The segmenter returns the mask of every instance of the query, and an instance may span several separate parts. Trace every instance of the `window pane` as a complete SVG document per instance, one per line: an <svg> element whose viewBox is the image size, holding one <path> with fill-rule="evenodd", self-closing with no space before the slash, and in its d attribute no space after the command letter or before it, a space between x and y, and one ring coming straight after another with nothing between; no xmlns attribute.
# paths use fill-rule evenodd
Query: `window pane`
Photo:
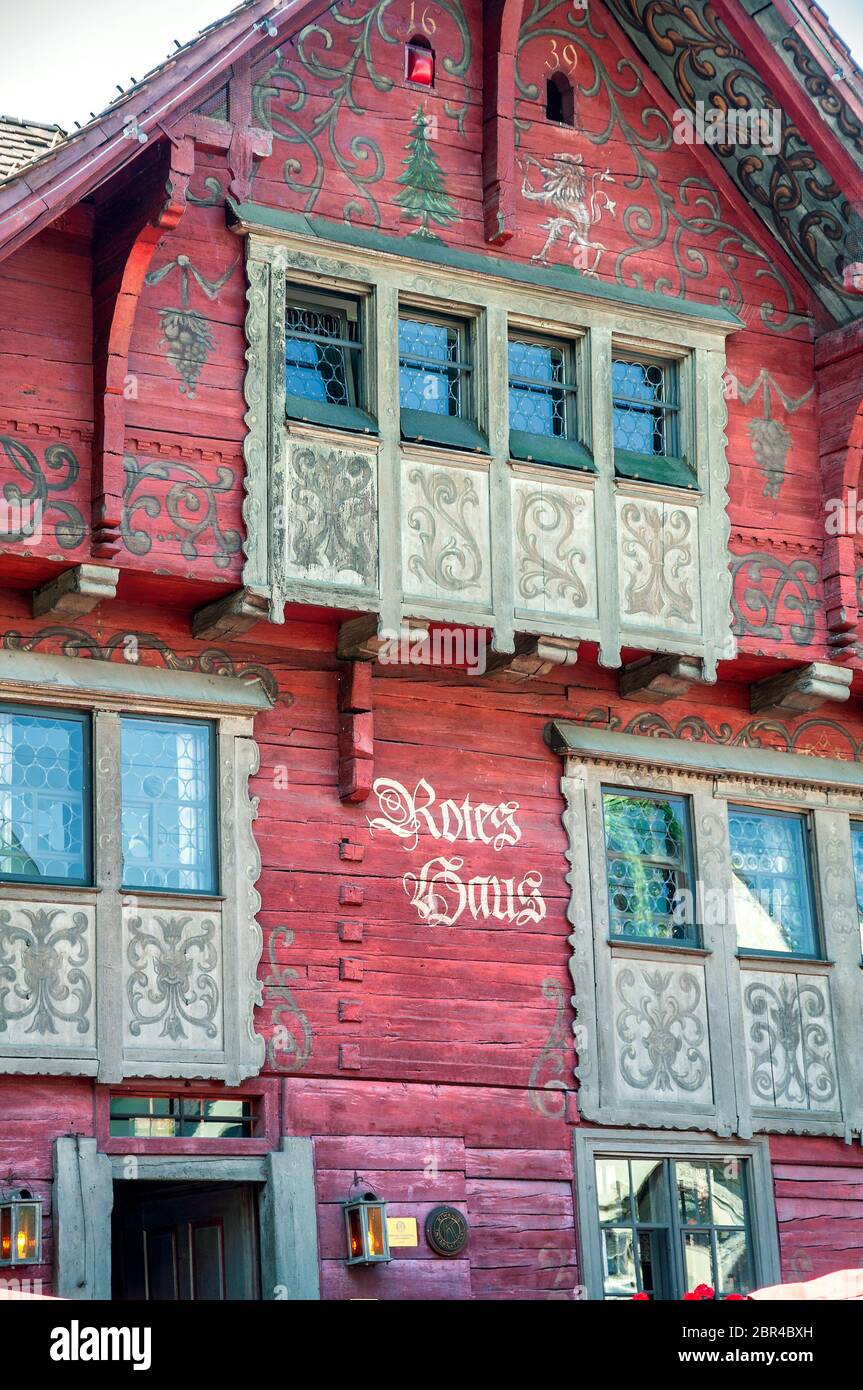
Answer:
<svg viewBox="0 0 863 1390"><path fill-rule="evenodd" d="M680 1220L683 1225L711 1225L711 1206L707 1163L691 1163L682 1161L675 1164L675 1173L678 1197Z"/></svg>
<svg viewBox="0 0 863 1390"><path fill-rule="evenodd" d="M340 312L295 305L286 309L285 370L285 389L287 394L318 402L348 406L351 402L349 379L354 365L350 359L354 350L346 344L353 335L354 325L348 323L347 316Z"/></svg>
<svg viewBox="0 0 863 1390"><path fill-rule="evenodd" d="M729 806L729 829L734 882L738 945L747 949L813 955L817 954L817 939L813 915L808 856L808 841L804 817Z"/></svg>
<svg viewBox="0 0 863 1390"><path fill-rule="evenodd" d="M630 1296L637 1291L632 1231L628 1229L606 1229L602 1231L604 1266L604 1291L606 1296Z"/></svg>
<svg viewBox="0 0 863 1390"><path fill-rule="evenodd" d="M624 1159L597 1159L596 1165L597 1188L600 1220L604 1222L629 1221L630 1217L628 1161Z"/></svg>
<svg viewBox="0 0 863 1390"><path fill-rule="evenodd" d="M604 790L603 799L609 891L610 930L613 936L690 941L697 938L689 884L690 841L687 804L683 798L648 797L643 794Z"/></svg>
<svg viewBox="0 0 863 1390"><path fill-rule="evenodd" d="M685 1231L683 1237L686 1291L692 1291L700 1284L705 1284L715 1288L716 1278L713 1265L711 1236L709 1232Z"/></svg>
<svg viewBox="0 0 863 1390"><path fill-rule="evenodd" d="M743 1226L745 1222L745 1206L743 1182L743 1168L740 1160L729 1158L728 1160L711 1163L712 1213L713 1223L718 1226Z"/></svg>
<svg viewBox="0 0 863 1390"><path fill-rule="evenodd" d="M617 449L651 455L661 456L673 453L670 422L673 416L674 403L670 398L669 384L670 370L657 363L614 360L612 367L614 434L614 444Z"/></svg>
<svg viewBox="0 0 863 1390"><path fill-rule="evenodd" d="M723 1230L716 1232L718 1269L717 1276L718 1292L747 1294L754 1287L746 1231L742 1230Z"/></svg>
<svg viewBox="0 0 863 1390"><path fill-rule="evenodd" d="M399 325L400 383L400 403L403 408L441 415L458 416L462 414L462 380L467 363L459 363L460 335L455 326L401 317Z"/></svg>
<svg viewBox="0 0 863 1390"><path fill-rule="evenodd" d="M123 886L206 893L216 891L213 788L211 769L211 727L207 724L126 718L121 720L122 832Z"/></svg>
<svg viewBox="0 0 863 1390"><path fill-rule="evenodd" d="M632 1185L635 1198L636 1218L638 1222L651 1223L663 1223L667 1221L666 1186L665 1181L664 1164L662 1160L633 1160L631 1164Z"/></svg>
<svg viewBox="0 0 863 1390"><path fill-rule="evenodd" d="M562 387L572 384L566 382L567 355L563 347L514 339L509 341L509 423L512 430L553 437L565 437L567 433L567 393Z"/></svg>
<svg viewBox="0 0 863 1390"><path fill-rule="evenodd" d="M85 721L51 714L31 715L2 710L0 714L0 875L32 880L49 879L85 882L89 877L89 858L85 788L88 739Z"/></svg>

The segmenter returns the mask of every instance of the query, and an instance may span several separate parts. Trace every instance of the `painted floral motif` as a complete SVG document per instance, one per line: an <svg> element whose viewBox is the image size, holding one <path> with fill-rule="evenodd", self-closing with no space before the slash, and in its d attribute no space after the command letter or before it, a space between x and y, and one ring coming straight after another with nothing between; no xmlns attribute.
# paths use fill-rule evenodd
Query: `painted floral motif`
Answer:
<svg viewBox="0 0 863 1390"><path fill-rule="evenodd" d="M570 1061L570 1033L566 1026L566 997L564 989L558 980L550 978L542 982L541 989L544 998L555 1006L555 1017L547 1039L531 1069L529 1081L529 1094L531 1106L547 1118L561 1119L565 1112L567 1083L565 1077Z"/></svg>
<svg viewBox="0 0 863 1390"><path fill-rule="evenodd" d="M622 507L620 518L623 530L622 553L633 561L627 581L624 603L627 617L641 614L690 624L694 617L694 603L689 580L684 571L692 565L691 522L686 512L679 508L669 509L633 502Z"/></svg>
<svg viewBox="0 0 863 1390"><path fill-rule="evenodd" d="M702 987L695 975L689 971L635 969L626 967L620 970L615 983L619 1004L615 1022L617 1036L623 1045L618 1058L620 1074L629 1086L641 1090L698 1092L709 1076L709 1064L702 1049L706 1041L706 1029L702 1017Z"/></svg>
<svg viewBox="0 0 863 1390"><path fill-rule="evenodd" d="M165 669L235 677L243 680L260 682L274 703L291 704L294 697L288 692L280 692L276 678L268 668L252 663L237 667L228 652L211 647L198 654L182 657L152 632L122 631L103 642L82 629L52 625L28 635L15 631L0 634L0 650L36 651L47 647L63 656L80 657L102 661L125 661L131 664L161 664ZM144 653L153 653L158 662L143 662Z"/></svg>
<svg viewBox="0 0 863 1390"><path fill-rule="evenodd" d="M516 526L519 551L517 592L522 599L531 600L541 595L550 600L568 601L574 608L583 608L588 604L589 595L578 569L587 565L586 553L572 542L578 519L585 513L587 505L584 497L576 493L571 498L545 489L520 492ZM553 537L551 554L544 548L544 540Z"/></svg>
<svg viewBox="0 0 863 1390"><path fill-rule="evenodd" d="M200 1030L209 1039L218 1037L219 991L215 976L219 963L216 941L217 922L203 915L167 916L153 914L146 923L141 916L129 917L127 924L129 936L127 958L132 969L126 988L131 1017L128 1031L137 1038L144 1029L162 1024L159 1035L175 1042L188 1036L187 1030Z"/></svg>
<svg viewBox="0 0 863 1390"><path fill-rule="evenodd" d="M366 456L330 449L300 448L292 454L291 467L293 479L290 496L295 508L292 520L292 558L305 571L324 566L335 572L349 570L359 574L365 583L374 583L376 574L374 467Z"/></svg>
<svg viewBox="0 0 863 1390"><path fill-rule="evenodd" d="M764 477L764 496L778 498L784 480L787 461L791 447L791 436L787 428L771 415L771 393L775 392L788 416L797 412L814 394L814 386L797 399L786 394L765 367L749 386L739 381L736 385L737 397L747 406L758 392L762 391L762 415L747 422L747 427L755 459Z"/></svg>
<svg viewBox="0 0 863 1390"><path fill-rule="evenodd" d="M166 307L160 310L160 325L162 333L162 345L166 350L168 359L177 371L180 378L179 391L190 399L195 399L198 378L214 345L210 324L202 314L190 308L190 284L193 279L209 300L214 301L239 264L240 255L217 280L210 281L197 269L187 255L181 254L158 269L145 275L145 284L152 286L157 285L175 270L179 271L181 295L180 307Z"/></svg>
<svg viewBox="0 0 863 1390"><path fill-rule="evenodd" d="M768 982L762 978L747 985L744 990L750 1057L750 1086L753 1099L780 1108L819 1108L837 1098L838 1088L835 1066L833 1033L826 982L810 980L791 975L782 975Z"/></svg>
<svg viewBox="0 0 863 1390"><path fill-rule="evenodd" d="M179 539L182 557L190 561L198 559L200 539L210 531L216 546L213 561L220 569L229 566L231 556L242 551L242 537L236 529L223 530L219 522L217 496L230 496L236 480L232 471L227 465L218 467L215 480L208 479L201 470L186 462L153 460L142 464L129 455L123 461L127 479L124 491L121 531L127 550L136 555L144 555L150 552L154 540ZM174 533L154 532L134 524L135 514L140 511L151 520L161 517L163 506L175 528ZM171 485L164 499L161 492L144 492L144 486L170 481Z"/></svg>
<svg viewBox="0 0 863 1390"><path fill-rule="evenodd" d="M47 445L41 462L32 448L22 441L9 436L0 435L0 449L16 474L24 480L24 484L10 480L3 484L0 506L0 544L41 541L47 523L53 526L56 542L64 551L74 550L83 543L86 527L82 513L72 502L58 495L74 487L79 477L79 463L71 448L66 443L55 443Z"/></svg>
<svg viewBox="0 0 863 1390"><path fill-rule="evenodd" d="M382 215L372 187L384 176L385 161L379 143L364 131L374 129L374 118L347 137L341 120L346 112L357 118L370 116L367 103L372 92L383 95L393 90L394 81L380 70L378 47L404 44L403 32L391 33L386 26L396 0L373 0L365 9L351 0L325 11L326 22L309 23L300 31L286 63L278 50L273 64L253 89L255 121L273 134L274 140L297 150L286 158L282 172L287 188L302 198L304 211L313 210L323 189L326 170L336 170L355 191L346 201L343 216L347 223L363 220L379 227ZM440 65L447 78L463 84L471 59L471 35L460 0L441 0L434 5L436 49L440 50L442 22L446 17L458 43L455 53L445 52ZM445 102L444 111L462 135L469 100L466 85L462 103ZM306 125L302 122L308 105L319 112Z"/></svg>
<svg viewBox="0 0 863 1390"><path fill-rule="evenodd" d="M281 964L277 958L278 949L289 949L294 943L294 932L282 925L269 933L268 948L268 962L271 973L263 980L265 1005L272 1002L271 1020L272 1030L267 1040L267 1061L277 1071L296 1072L303 1068L311 1055L313 1038L311 1024L295 998L292 987L299 974L297 970Z"/></svg>
<svg viewBox="0 0 863 1390"><path fill-rule="evenodd" d="M60 908L20 908L0 908L0 1033L7 1031L10 1024L30 1020L26 1032L45 1036L57 1033L57 1024L74 1024L78 1033L87 1033L91 1027L89 1013L92 997L92 989L87 968L90 957L89 937L90 925L87 913Z"/></svg>
<svg viewBox="0 0 863 1390"><path fill-rule="evenodd" d="M748 635L780 641L785 634L777 621L783 610L799 620L788 625L788 634L795 645L806 646L812 642L815 632L815 621L819 598L820 578L816 564L799 556L786 561L768 551L731 555L730 564L733 582L732 608L734 633L739 636Z"/></svg>
<svg viewBox="0 0 863 1390"><path fill-rule="evenodd" d="M469 473L458 476L447 470L416 466L409 471L409 482L418 488L423 500L414 503L407 512L407 526L419 536L421 551L411 556L408 565L412 573L452 593L478 585L482 574L482 556L475 538L479 498L474 481Z"/></svg>

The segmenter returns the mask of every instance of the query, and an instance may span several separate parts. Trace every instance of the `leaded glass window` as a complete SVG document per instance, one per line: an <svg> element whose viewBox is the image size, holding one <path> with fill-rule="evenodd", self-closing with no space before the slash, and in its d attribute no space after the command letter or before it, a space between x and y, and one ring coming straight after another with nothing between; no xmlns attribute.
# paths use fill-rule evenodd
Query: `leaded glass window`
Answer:
<svg viewBox="0 0 863 1390"><path fill-rule="evenodd" d="M673 363L617 357L613 360L612 369L614 446L616 450L656 457L674 457L679 452L677 417L679 408L677 398L677 373Z"/></svg>
<svg viewBox="0 0 863 1390"><path fill-rule="evenodd" d="M575 438L577 433L575 415L576 387L571 346L563 341L545 340L522 336L510 337L508 348L509 372L509 429L554 438Z"/></svg>
<svg viewBox="0 0 863 1390"><path fill-rule="evenodd" d="M738 945L741 949L760 952L815 956L819 954L818 934L815 917L807 820L804 815L729 805L729 827Z"/></svg>
<svg viewBox="0 0 863 1390"><path fill-rule="evenodd" d="M701 1284L709 1285L720 1297L730 1293L745 1294L753 1287L753 1265L748 1217L746 1161L733 1157L704 1160L645 1157L598 1157L595 1161L597 1201L601 1234L604 1298L630 1298L639 1293L655 1300L678 1299Z"/></svg>
<svg viewBox="0 0 863 1390"><path fill-rule="evenodd" d="M602 789L608 881L610 928L611 936L671 942L694 942L697 938L692 887L691 848L688 802L682 797L606 788Z"/></svg>
<svg viewBox="0 0 863 1390"><path fill-rule="evenodd" d="M468 356L468 336L466 326L456 321L406 314L399 318L399 359L400 401L402 409L452 417L471 418L470 388L471 366Z"/></svg>
<svg viewBox="0 0 863 1390"><path fill-rule="evenodd" d="M90 882L90 750L88 717L72 713L29 713L0 707L0 877L5 880L80 883Z"/></svg>
<svg viewBox="0 0 863 1390"><path fill-rule="evenodd" d="M209 723L129 717L121 720L122 846L124 887L176 892L216 893L216 810L213 771L213 728Z"/></svg>
<svg viewBox="0 0 863 1390"><path fill-rule="evenodd" d="M355 301L322 295L305 294L291 296L290 291L285 316L285 388L289 415L298 412L294 402L305 401L334 406L352 406L357 403L359 371L360 340L358 307Z"/></svg>

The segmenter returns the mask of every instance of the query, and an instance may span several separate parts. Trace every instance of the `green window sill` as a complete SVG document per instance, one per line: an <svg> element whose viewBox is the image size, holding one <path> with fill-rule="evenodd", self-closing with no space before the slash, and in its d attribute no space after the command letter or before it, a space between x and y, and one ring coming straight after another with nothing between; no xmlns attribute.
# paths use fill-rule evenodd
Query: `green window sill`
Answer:
<svg viewBox="0 0 863 1390"><path fill-rule="evenodd" d="M474 452L488 453L488 442L484 434L471 422L458 417L438 415L434 413L401 408L400 425L402 437L413 442L437 444Z"/></svg>
<svg viewBox="0 0 863 1390"><path fill-rule="evenodd" d="M699 491L697 480L693 471L685 460L678 458L655 456L620 450L615 450L615 473L619 477L640 481Z"/></svg>
<svg viewBox="0 0 863 1390"><path fill-rule="evenodd" d="M511 430L509 436L510 457L519 461L536 462L593 473L597 471L592 457L582 444L576 441L519 431Z"/></svg>
<svg viewBox="0 0 863 1390"><path fill-rule="evenodd" d="M352 432L378 434L378 425L371 416L358 407L337 405L309 400L299 397L288 395L285 404L286 417L290 420L320 425Z"/></svg>

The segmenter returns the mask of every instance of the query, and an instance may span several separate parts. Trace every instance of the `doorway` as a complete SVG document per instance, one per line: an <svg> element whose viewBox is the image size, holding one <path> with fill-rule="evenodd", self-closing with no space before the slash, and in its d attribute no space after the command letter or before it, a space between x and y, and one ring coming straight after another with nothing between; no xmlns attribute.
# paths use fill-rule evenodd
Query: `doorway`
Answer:
<svg viewBox="0 0 863 1390"><path fill-rule="evenodd" d="M258 1216L258 1184L246 1182L181 1182L115 1179L112 1221L112 1298L116 1300L183 1301L256 1300L261 1297Z"/></svg>

